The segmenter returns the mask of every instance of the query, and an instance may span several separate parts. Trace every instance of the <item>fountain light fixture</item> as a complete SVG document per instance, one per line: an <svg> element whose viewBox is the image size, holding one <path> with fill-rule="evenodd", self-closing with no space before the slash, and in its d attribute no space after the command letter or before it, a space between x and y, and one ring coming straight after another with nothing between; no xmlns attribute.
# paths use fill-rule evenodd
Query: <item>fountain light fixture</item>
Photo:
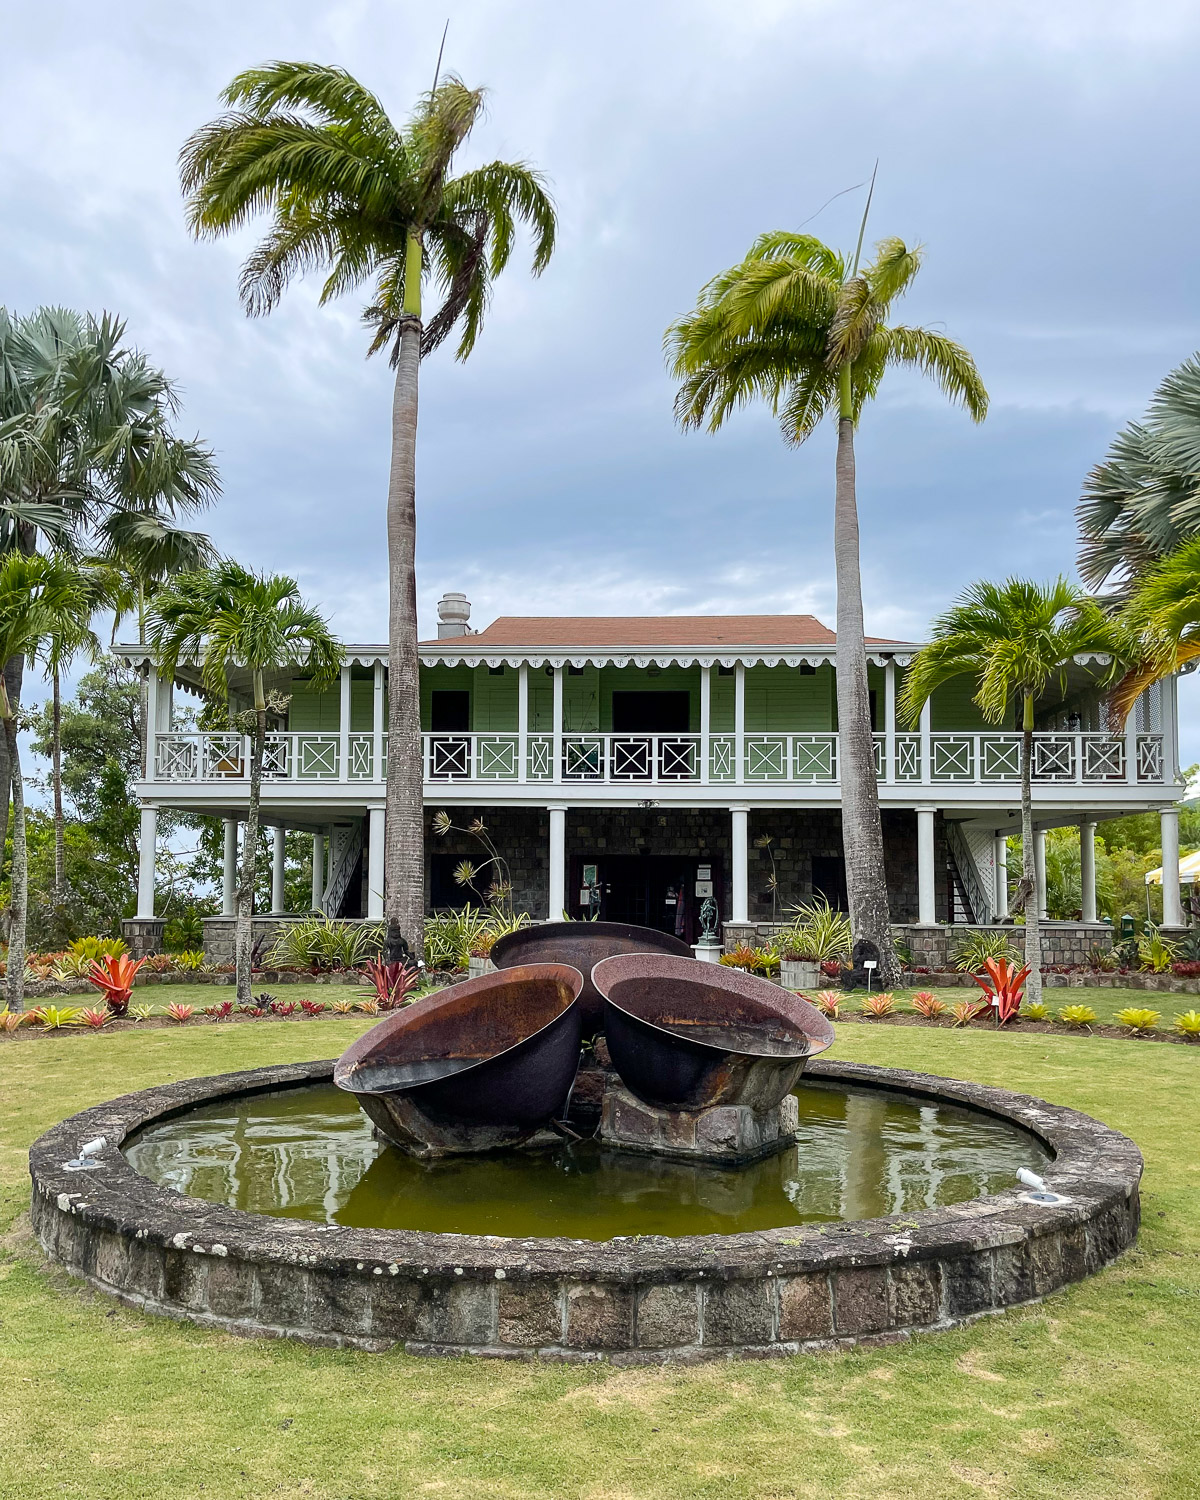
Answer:
<svg viewBox="0 0 1200 1500"><path fill-rule="evenodd" d="M106 1137L101 1136L84 1143L80 1148L78 1156L64 1163L64 1169L70 1171L80 1171L97 1169L103 1164L95 1159L107 1144Z"/></svg>

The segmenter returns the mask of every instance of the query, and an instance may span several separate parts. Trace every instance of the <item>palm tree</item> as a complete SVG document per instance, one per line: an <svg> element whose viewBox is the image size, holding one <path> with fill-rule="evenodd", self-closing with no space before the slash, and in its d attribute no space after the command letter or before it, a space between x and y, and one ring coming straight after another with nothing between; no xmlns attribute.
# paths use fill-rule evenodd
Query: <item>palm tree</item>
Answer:
<svg viewBox="0 0 1200 1500"><path fill-rule="evenodd" d="M374 331L370 354L388 348L395 375L387 517L389 572L389 746L386 806L386 960L421 951L424 918L422 785L415 576L415 471L419 360L460 327L457 356L465 360L478 339L493 283L509 262L518 220L533 231L533 273L543 271L554 248L556 215L540 174L521 163L496 162L451 177L452 161L480 115L484 95L449 75L422 98L404 126L395 126L376 97L342 69L307 63L278 62L237 75L222 96L231 110L191 136L182 153L182 180L194 234L213 237L235 231L260 210L273 214L271 229L242 267L241 298L250 315L270 312L291 280L310 269L326 269L322 303L373 281L373 297L364 317ZM438 311L425 321L422 288L431 277L441 293Z"/></svg>
<svg viewBox="0 0 1200 1500"><path fill-rule="evenodd" d="M1144 421L1129 423L1113 442L1103 462L1090 471L1076 514L1081 535L1079 565L1082 580L1096 590L1108 586L1118 599L1127 599L1140 574L1200 531L1200 356L1194 355L1167 375L1153 395Z"/></svg>
<svg viewBox="0 0 1200 1500"><path fill-rule="evenodd" d="M262 766L269 714L284 713L288 697L266 689L266 674L291 668L309 678L318 690L337 678L345 654L322 615L303 603L295 580L281 575L258 575L229 560L207 570L174 576L157 592L149 612L149 636L160 670L173 675L181 659L198 661L205 689L229 702L228 674L234 667L250 671L253 706L242 714L231 714L231 722L249 732L251 743L248 805L237 897L236 977L238 1002L249 1003L251 996L252 906L258 831Z"/></svg>
<svg viewBox="0 0 1200 1500"><path fill-rule="evenodd" d="M93 602L86 590L80 590L77 570L60 558L10 552L0 560L0 661L31 657L56 635L59 639L83 639L89 630ZM0 673L0 718L6 750L13 810L10 924L5 996L11 1010L19 1010L23 1005L28 883L23 775L20 760L16 704L10 698L5 677Z"/></svg>
<svg viewBox="0 0 1200 1500"><path fill-rule="evenodd" d="M1040 1001L1042 992L1040 922L1037 894L1031 784L1036 700L1050 685L1064 686L1068 669L1079 654L1107 656L1111 662L1107 675L1111 681L1130 652L1123 630L1078 586L1061 577L1048 586L1012 577L1002 584L982 581L971 584L951 607L934 621L929 642L918 652L906 674L899 703L900 714L912 726L918 722L923 705L941 684L965 674L975 681L974 701L988 722L1002 725L1011 705L1019 707L1022 734L1021 775L1022 878L1013 901L1025 914L1025 960L1030 969L1027 993L1031 1001Z"/></svg>
<svg viewBox="0 0 1200 1500"><path fill-rule="evenodd" d="M988 398L970 354L936 330L885 323L893 302L908 290L921 264L921 251L893 238L878 243L872 263L860 270L862 230L850 260L812 236L779 231L761 235L742 262L718 275L702 289L695 309L669 327L665 340L671 372L680 383L674 410L683 427L719 429L733 410L756 398L765 400L779 418L786 442L802 444L828 413L836 415L838 435L835 481L834 541L837 602L837 694L843 834L850 913L855 935L880 949L881 983L897 983L897 963L891 938L872 733L862 607L853 434L865 403L874 396L888 367L912 367L932 377L949 399L964 406L977 422L986 415Z"/></svg>
<svg viewBox="0 0 1200 1500"><path fill-rule="evenodd" d="M1120 618L1138 648L1133 663L1112 694L1110 706L1118 722L1123 723L1141 693L1154 682L1162 680L1200 656L1200 535L1191 539L1142 574Z"/></svg>
<svg viewBox="0 0 1200 1500"><path fill-rule="evenodd" d="M98 318L59 308L42 308L22 319L0 308L0 555L15 549L29 554L43 546L77 551L97 544L111 554L114 522L126 512L167 525L173 517L207 506L220 490L212 452L197 439L181 439L172 429L179 401L170 381L139 352L125 345L125 324L107 314ZM18 655L2 663L7 692L14 711L19 701L25 660ZM0 791L0 848L7 832L7 791ZM0 789L10 784L5 751L0 743Z"/></svg>

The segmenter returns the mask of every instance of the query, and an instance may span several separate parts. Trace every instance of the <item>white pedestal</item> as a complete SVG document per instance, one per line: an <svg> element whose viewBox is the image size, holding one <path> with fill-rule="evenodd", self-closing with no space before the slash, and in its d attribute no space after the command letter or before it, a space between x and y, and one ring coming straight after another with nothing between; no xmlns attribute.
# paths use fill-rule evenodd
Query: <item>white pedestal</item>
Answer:
<svg viewBox="0 0 1200 1500"><path fill-rule="evenodd" d="M704 962L718 963L723 950L720 943L707 944L703 943L692 944L692 949L697 959Z"/></svg>

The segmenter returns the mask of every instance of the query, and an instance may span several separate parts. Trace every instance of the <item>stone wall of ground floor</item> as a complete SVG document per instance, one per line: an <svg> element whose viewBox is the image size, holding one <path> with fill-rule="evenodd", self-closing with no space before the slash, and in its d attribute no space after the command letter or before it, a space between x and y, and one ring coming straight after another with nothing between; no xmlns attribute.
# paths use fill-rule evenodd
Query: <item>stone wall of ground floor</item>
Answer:
<svg viewBox="0 0 1200 1500"><path fill-rule="evenodd" d="M482 868L491 856L482 839L469 831L476 818L507 867L514 908L541 920L549 916L549 813L544 809L486 807L446 809L453 825L446 835L434 831L437 808L431 805L426 818L426 898L429 909L462 903L466 887L446 884L445 870L467 861L480 871L475 885L485 893L493 871ZM571 808L566 815L566 861L642 854L713 860L722 873L717 899L722 915L731 909L731 814L724 808L679 809L651 806L644 808ZM749 816L748 904L752 921L768 921L813 895L814 859L842 857L840 812L834 810L804 809L752 810ZM892 911L899 921L912 922L918 914L916 816L912 811L884 811L883 824L885 868ZM939 814L935 829L935 868L944 870L947 856L943 821ZM947 882L938 880L938 920L949 917ZM443 863L440 877L435 879L435 860Z"/></svg>

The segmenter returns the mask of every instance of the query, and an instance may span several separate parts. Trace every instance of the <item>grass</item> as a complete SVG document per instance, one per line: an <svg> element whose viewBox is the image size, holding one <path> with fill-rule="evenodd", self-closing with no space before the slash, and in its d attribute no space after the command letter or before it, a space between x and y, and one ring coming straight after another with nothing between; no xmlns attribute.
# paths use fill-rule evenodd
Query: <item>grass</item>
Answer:
<svg viewBox="0 0 1200 1500"><path fill-rule="evenodd" d="M1185 1048L1127 1046L1097 1039L841 1026L835 1054L1001 1084L1081 1108L1134 1135L1147 1157L1142 1241L1114 1267L1037 1307L893 1347L779 1361L630 1370L376 1356L241 1339L132 1313L44 1268L22 1224L28 1196L25 1150L38 1133L66 1114L116 1094L174 1078L336 1053L369 1023L350 1018L313 1025L269 1025L87 1036L64 1046L9 1046L0 1055L0 1359L0 1495L23 1499L138 1500L302 1496L320 1500L393 1500L397 1495L512 1500L809 1500L952 1500L983 1497L1191 1500L1200 1468L1195 1371L1200 1335L1200 1161L1188 1131L1200 1112L1200 1061Z"/></svg>

